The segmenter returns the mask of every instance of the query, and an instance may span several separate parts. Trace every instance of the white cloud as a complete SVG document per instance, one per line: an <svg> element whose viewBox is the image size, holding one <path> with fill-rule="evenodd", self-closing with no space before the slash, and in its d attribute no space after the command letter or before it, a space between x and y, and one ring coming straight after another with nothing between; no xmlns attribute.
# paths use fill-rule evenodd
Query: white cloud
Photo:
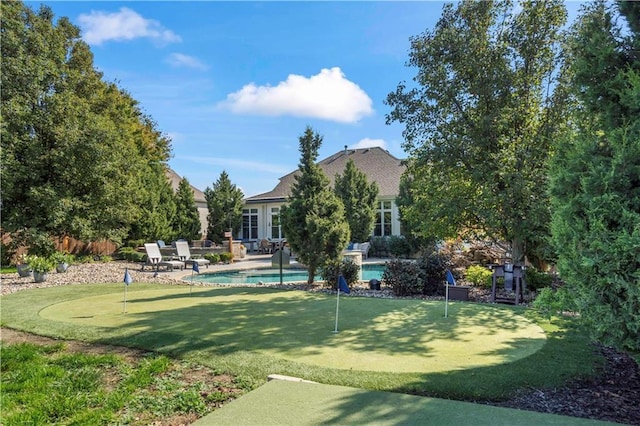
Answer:
<svg viewBox="0 0 640 426"><path fill-rule="evenodd" d="M382 139L376 139L364 138L357 143L351 146L350 145L350 149L358 149L376 147L380 147L388 151L387 143Z"/></svg>
<svg viewBox="0 0 640 426"><path fill-rule="evenodd" d="M229 158L213 157L179 156L180 159L189 160L197 163L217 166L221 166L226 168L231 167L247 170L254 172L261 172L272 173L281 176L290 172L291 172L291 166L284 166L260 162Z"/></svg>
<svg viewBox="0 0 640 426"><path fill-rule="evenodd" d="M207 70L208 66L204 63L197 59L197 58L179 53L173 53L168 56L166 60L171 66L178 67L184 67L196 69L201 70Z"/></svg>
<svg viewBox="0 0 640 426"><path fill-rule="evenodd" d="M357 122L363 117L373 113L372 101L366 93L356 84L346 79L339 66L329 69L322 69L319 74L308 77L291 74L286 80L281 82L276 86L257 86L253 83L246 85L238 91L228 95L226 100L218 105L238 114L252 114L276 116L287 115L318 118L333 121L350 123Z"/></svg>
<svg viewBox="0 0 640 426"><path fill-rule="evenodd" d="M137 38L148 38L162 42L178 42L182 40L177 34L165 28L157 21L150 19L146 19L134 11L123 6L118 13L110 13L99 11L93 11L89 14L83 14L79 16L78 20L83 33L83 38L88 44L95 45L99 45L106 41L113 40L117 41L130 40Z"/></svg>

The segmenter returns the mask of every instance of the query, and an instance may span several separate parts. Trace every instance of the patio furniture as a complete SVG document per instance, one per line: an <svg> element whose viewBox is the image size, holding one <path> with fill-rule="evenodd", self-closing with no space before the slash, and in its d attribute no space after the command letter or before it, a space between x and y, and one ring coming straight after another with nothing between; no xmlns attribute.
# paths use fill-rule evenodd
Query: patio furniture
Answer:
<svg viewBox="0 0 640 426"><path fill-rule="evenodd" d="M525 273L525 269L523 266L506 263L505 264L491 265L493 272L492 282L491 303L512 303L517 305L524 299L524 295L526 288ZM504 290L509 294L513 293L514 297L513 298L501 297L497 296L497 278L503 278L504 282Z"/></svg>
<svg viewBox="0 0 640 426"><path fill-rule="evenodd" d="M208 268L210 261L207 259L196 257L192 257L187 241L176 241L176 249L178 254L178 258L187 265L196 263L199 266L197 267L204 266Z"/></svg>
<svg viewBox="0 0 640 426"><path fill-rule="evenodd" d="M185 268L185 263L181 261L177 260L171 258L163 257L160 251L160 248L157 243L146 243L144 245L147 256L146 262L142 264L142 269L144 272L145 266L149 266L153 269L154 267L157 273L160 267L165 267L167 271L172 271L176 268L183 269Z"/></svg>
<svg viewBox="0 0 640 426"><path fill-rule="evenodd" d="M272 247L271 242L267 239L262 239L259 244L258 251L260 253L272 253Z"/></svg>

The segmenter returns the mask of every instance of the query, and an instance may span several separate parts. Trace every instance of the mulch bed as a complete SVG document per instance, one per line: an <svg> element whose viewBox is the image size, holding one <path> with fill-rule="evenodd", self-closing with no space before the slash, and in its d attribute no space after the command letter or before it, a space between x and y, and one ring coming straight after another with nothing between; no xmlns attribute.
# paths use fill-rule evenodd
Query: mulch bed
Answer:
<svg viewBox="0 0 640 426"><path fill-rule="evenodd" d="M640 425L640 369L637 363L628 355L611 348L598 346L596 350L601 352L605 360L598 375L594 379L570 381L561 387L550 389L539 389L523 392L512 399L499 404L491 404L512 408L608 421L632 425Z"/></svg>

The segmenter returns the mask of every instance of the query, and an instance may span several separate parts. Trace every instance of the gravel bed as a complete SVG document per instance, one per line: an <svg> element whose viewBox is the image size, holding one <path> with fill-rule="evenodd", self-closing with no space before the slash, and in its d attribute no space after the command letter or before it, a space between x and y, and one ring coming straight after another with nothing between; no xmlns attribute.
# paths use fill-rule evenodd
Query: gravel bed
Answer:
<svg viewBox="0 0 640 426"><path fill-rule="evenodd" d="M34 283L33 276L25 277L19 277L17 273L7 274L2 274L1 295L9 294L28 289L53 287L63 285L90 285L123 282L125 269L128 268L134 282L142 282L176 284L185 284L185 282L170 275L166 272L161 272L154 278L154 272L148 269L142 272L140 264L127 262L113 261L115 262L101 263L73 264L63 273L49 272L45 281L41 283Z"/></svg>

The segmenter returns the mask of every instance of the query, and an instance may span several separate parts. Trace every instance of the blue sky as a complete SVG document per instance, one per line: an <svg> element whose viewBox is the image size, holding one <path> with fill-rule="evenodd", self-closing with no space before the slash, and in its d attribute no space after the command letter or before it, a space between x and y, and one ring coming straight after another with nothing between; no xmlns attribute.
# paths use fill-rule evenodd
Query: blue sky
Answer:
<svg viewBox="0 0 640 426"><path fill-rule="evenodd" d="M406 156L401 147L402 125L385 125L385 115L390 109L382 102L401 80L411 81L416 71L405 66L409 49L409 37L433 28L445 2L161 2L45 2L26 2L36 10L40 3L49 5L57 17L66 16L81 29L83 38L91 47L96 68L103 72L105 81L114 81L139 101L143 111L154 119L159 130L171 138L173 153L168 165L200 190L212 186L224 169L247 197L273 189L280 177L296 169L299 159L298 138L309 124L324 137L319 160L348 147L382 146L399 159Z"/></svg>

